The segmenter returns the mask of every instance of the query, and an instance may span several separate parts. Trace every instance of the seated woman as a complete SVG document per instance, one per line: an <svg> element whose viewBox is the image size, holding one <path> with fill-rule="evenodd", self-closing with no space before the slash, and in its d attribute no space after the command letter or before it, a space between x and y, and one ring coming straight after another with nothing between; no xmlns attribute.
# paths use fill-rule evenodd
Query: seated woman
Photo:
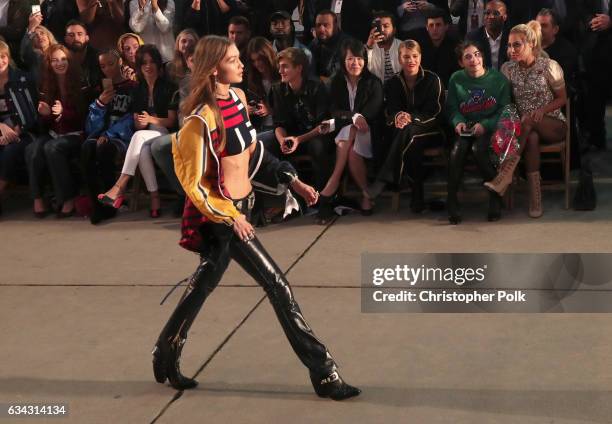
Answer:
<svg viewBox="0 0 612 424"><path fill-rule="evenodd" d="M273 84L280 81L280 75L278 71L278 62L276 57L276 53L270 41L262 37L255 37L248 42L247 49L248 64L246 73L248 78L247 85L248 112L258 133L258 137L267 146L275 142L274 131L274 124L272 116L272 109L268 99Z"/></svg>
<svg viewBox="0 0 612 424"><path fill-rule="evenodd" d="M40 69L46 52L50 46L58 43L52 33L45 27L41 25L43 18L40 13L30 15L29 20L28 28L21 41L20 50L21 62L27 67L25 68L32 76L34 82L38 83L40 79Z"/></svg>
<svg viewBox="0 0 612 424"><path fill-rule="evenodd" d="M136 81L137 76L135 71L136 65L136 54L138 50L145 43L140 36L134 33L125 33L120 36L117 42L117 50L121 53L122 63L121 71L125 79L128 79Z"/></svg>
<svg viewBox="0 0 612 424"><path fill-rule="evenodd" d="M187 65L187 59L186 52L191 49L192 52L199 38L195 31L191 29L185 29L179 33L176 39L174 50L174 56L172 60L166 64L166 74L172 82L178 85L185 76L190 71Z"/></svg>
<svg viewBox="0 0 612 424"><path fill-rule="evenodd" d="M443 88L439 76L421 67L421 47L415 40L406 40L399 46L399 59L402 71L387 81L384 86L386 105L385 113L388 125L395 128L389 151L377 176L377 180L368 190L372 198L376 197L387 184L399 185L406 165L411 184L412 194L410 207L413 212L420 213L425 209L423 183L424 179L423 158L423 150L438 140L432 137L440 133L439 121L443 102Z"/></svg>
<svg viewBox="0 0 612 424"><path fill-rule="evenodd" d="M155 46L146 44L138 50L136 61L136 68L139 83L133 92L132 104L131 109L133 113L135 132L132 137L127 150L123 168L120 177L111 189L99 195L97 199L104 204L119 208L124 200L124 193L131 177L135 175L138 166L151 197L151 205L150 214L154 219L161 215L160 201L154 165L151 153L150 144L155 138L173 131L177 124L178 95L176 86L167 80L163 75L163 67L161 55Z"/></svg>
<svg viewBox="0 0 612 424"><path fill-rule="evenodd" d="M448 196L447 205L450 224L459 224L461 217L457 195L461 183L465 161L468 151L472 151L476 163L485 181L489 180L497 174L495 168L489 157L490 141L503 107L510 103L510 86L505 77L497 70L484 68L483 54L477 43L467 41L458 46L457 51L458 60L463 69L454 73L449 80L447 107L448 116L456 134L451 153L449 165ZM489 202L488 221L496 221L501 217L501 198L497 193L491 192Z"/></svg>
<svg viewBox="0 0 612 424"><path fill-rule="evenodd" d="M175 4L173 0L131 0L129 4L130 13L129 26L133 31L141 36L145 43L157 46L165 63L173 59L173 49L175 41L173 31L175 12Z"/></svg>
<svg viewBox="0 0 612 424"><path fill-rule="evenodd" d="M113 186L116 175L116 162L117 154L125 152L133 134L134 121L131 113L132 91L138 85L135 81L125 78L122 72L123 63L118 51L112 49L101 52L98 57L100 67L104 76L103 85L100 90L101 93L95 101L90 104L89 111L85 125L87 139L83 144L81 161L89 195L92 201L93 209L90 220L93 225L101 221L115 216L116 209L99 204L96 199L100 189L109 189Z"/></svg>
<svg viewBox="0 0 612 424"><path fill-rule="evenodd" d="M342 73L335 74L331 81L331 106L334 125L339 131L335 138L336 148L336 161L332 175L321 192L321 204L319 209L318 222L324 225L332 215L330 198L334 195L340 184L344 170L347 165L353 179L362 192L361 210L363 215L370 215L372 211L372 204L367 189L367 178L364 158L372 158L372 135L378 125L382 122L383 102L383 86L381 80L369 72L367 66L367 51L363 43L354 39L349 39L341 46Z"/></svg>
<svg viewBox="0 0 612 424"><path fill-rule="evenodd" d="M566 119L559 109L566 104L567 97L563 72L558 62L548 58L541 48L541 29L538 21L530 21L527 25L522 24L513 27L509 34L508 51L511 60L502 66L501 71L510 81L512 91L521 119L521 134L519 142L520 148L518 154L508 155L502 164L497 175L492 181L485 183L486 187L502 195L512 180L513 173L523 152L530 191L529 208L529 216L535 218L542 216L543 212L540 181L540 143L555 143L563 140L566 132Z"/></svg>
<svg viewBox="0 0 612 424"><path fill-rule="evenodd" d="M36 107L36 100L37 92L34 82L23 72L11 66L11 57L9 47L4 41L0 41L0 215L2 211L2 197L10 180L14 179L19 165L24 161L25 148L33 139L27 126L35 124L34 118L29 124L23 113L23 104L15 103L11 97L11 93L22 92L27 96L32 97L31 109ZM33 116L34 110L30 110Z"/></svg>
<svg viewBox="0 0 612 424"><path fill-rule="evenodd" d="M50 173L58 206L57 218L64 218L74 215L74 200L79 191L75 181L70 164L72 160L78 157L83 139L83 129L86 106L83 102L83 97L78 62L67 48L58 43L48 48L42 72L41 97L38 107L38 112L49 130L47 136L39 138L26 149L26 160L30 176L30 186L34 200L34 213L44 215L47 210L42 198L42 186L40 182L46 167Z"/></svg>

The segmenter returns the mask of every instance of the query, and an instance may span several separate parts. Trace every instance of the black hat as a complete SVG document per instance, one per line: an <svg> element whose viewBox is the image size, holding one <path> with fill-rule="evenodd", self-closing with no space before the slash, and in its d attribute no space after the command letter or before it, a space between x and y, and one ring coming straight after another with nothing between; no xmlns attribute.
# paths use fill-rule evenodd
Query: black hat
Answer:
<svg viewBox="0 0 612 424"><path fill-rule="evenodd" d="M270 21L273 21L282 19L287 20L291 20L291 15L287 12L283 10L278 10L271 14L270 19Z"/></svg>

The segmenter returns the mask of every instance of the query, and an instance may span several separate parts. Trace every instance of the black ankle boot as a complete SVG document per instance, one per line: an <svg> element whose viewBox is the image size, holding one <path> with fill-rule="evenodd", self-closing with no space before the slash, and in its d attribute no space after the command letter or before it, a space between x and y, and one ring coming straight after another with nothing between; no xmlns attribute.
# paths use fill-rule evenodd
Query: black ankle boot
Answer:
<svg viewBox="0 0 612 424"><path fill-rule="evenodd" d="M320 195L319 200L319 207L318 212L316 216L316 220L317 224L321 225L325 225L331 221L335 216L334 208L335 194L331 196Z"/></svg>
<svg viewBox="0 0 612 424"><path fill-rule="evenodd" d="M498 221L501 217L502 202L502 198L498 194L494 192L489 192L489 207L487 216L487 220L490 222Z"/></svg>
<svg viewBox="0 0 612 424"><path fill-rule="evenodd" d="M459 204L457 197L450 194L447 199L447 203L448 217L450 224L456 225L460 223L462 220L460 211Z"/></svg>
<svg viewBox="0 0 612 424"><path fill-rule="evenodd" d="M410 205L410 208L413 213L419 213L423 212L425 208L424 195L424 188L422 182L414 182L411 187L412 189Z"/></svg>
<svg viewBox="0 0 612 424"><path fill-rule="evenodd" d="M196 380L184 376L180 371L180 355L186 339L180 339L176 344L171 345L160 340L155 346L153 352L153 370L156 381L163 384L168 379L172 387L178 390L183 390L195 388L198 384Z"/></svg>
<svg viewBox="0 0 612 424"><path fill-rule="evenodd" d="M337 371L333 371L332 373L326 376L320 376L310 373L310 378L315 391L318 396L324 398L328 397L338 401L357 396L361 393L361 390L346 383L342 380Z"/></svg>

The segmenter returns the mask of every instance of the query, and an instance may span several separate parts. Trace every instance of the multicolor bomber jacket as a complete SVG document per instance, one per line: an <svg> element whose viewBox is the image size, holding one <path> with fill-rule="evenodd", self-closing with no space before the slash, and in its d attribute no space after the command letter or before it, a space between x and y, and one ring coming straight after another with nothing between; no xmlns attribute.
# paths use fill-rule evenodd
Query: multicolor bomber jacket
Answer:
<svg viewBox="0 0 612 424"><path fill-rule="evenodd" d="M220 154L213 143L211 135L216 129L216 122L213 112L208 105L198 107L191 115L185 117L181 130L172 136L172 150L176 174L186 194L187 198L183 215L181 246L192 251L200 251L202 240L199 230L200 224L208 221L231 226L240 213L236 208L231 198L224 194ZM285 161L280 161L265 150L261 141L257 141L256 148L249 161L249 178L256 191L286 197L286 211L300 208L288 189L290 183L297 177L297 173L291 164Z"/></svg>

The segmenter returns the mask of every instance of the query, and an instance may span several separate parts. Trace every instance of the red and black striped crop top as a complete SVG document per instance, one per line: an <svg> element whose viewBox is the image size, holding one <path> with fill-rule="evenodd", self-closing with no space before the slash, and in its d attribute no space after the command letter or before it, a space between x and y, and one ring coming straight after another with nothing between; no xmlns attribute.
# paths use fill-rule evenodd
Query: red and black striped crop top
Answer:
<svg viewBox="0 0 612 424"><path fill-rule="evenodd" d="M225 150L221 152L221 156L230 156L239 154L246 150L256 140L256 132L248 118L247 111L244 105L234 90L230 89L230 97L227 99L217 99L217 103L220 109L225 128L226 137ZM218 135L216 131L211 135L214 142L216 144Z"/></svg>

